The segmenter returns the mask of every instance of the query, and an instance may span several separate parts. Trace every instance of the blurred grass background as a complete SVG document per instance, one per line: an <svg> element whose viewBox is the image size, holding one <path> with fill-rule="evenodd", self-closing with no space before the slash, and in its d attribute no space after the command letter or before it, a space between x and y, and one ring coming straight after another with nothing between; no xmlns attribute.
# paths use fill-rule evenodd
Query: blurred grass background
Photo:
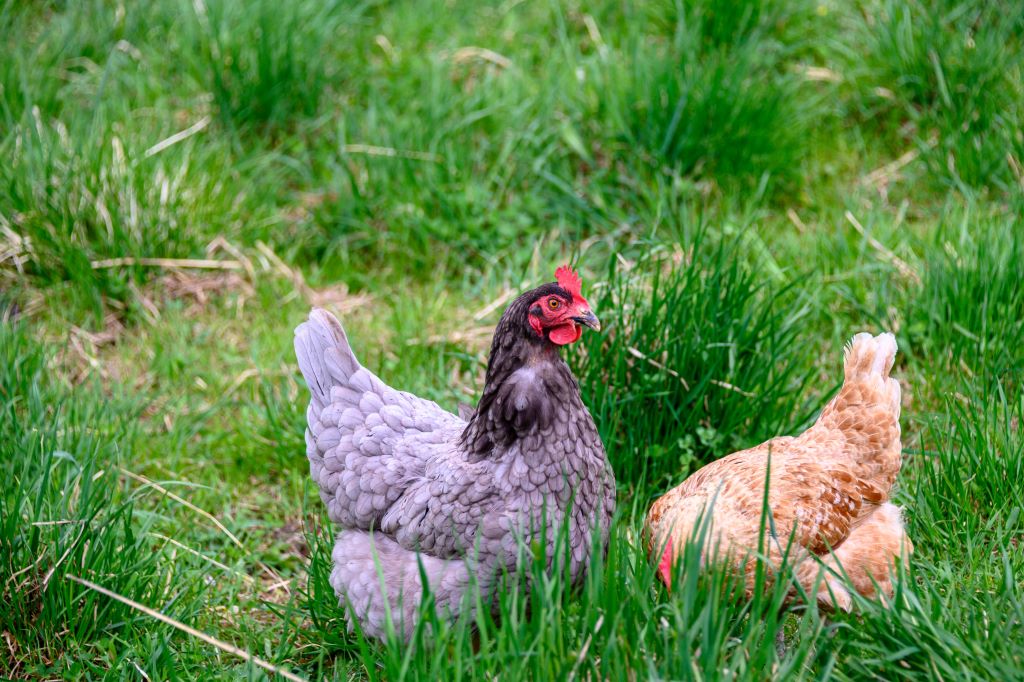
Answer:
<svg viewBox="0 0 1024 682"><path fill-rule="evenodd" d="M1024 245L1024 11L1017 3L974 0L663 0L648 2L397 2L170 0L0 0L0 558L0 675L47 679L259 678L266 673L70 580L88 579L309 678L356 678L1017 679L1024 676L1024 556L1020 490L1024 475ZM330 530L306 473L302 436L305 395L291 354L291 331L313 303L341 314L363 362L390 384L454 406L479 394L491 330L511 296L546 280L564 260L576 262L606 331L589 335L569 354L620 481L620 517L610 550L581 591L569 592L556 577L537 578L530 610L513 594L503 596L501 624L442 626L432 646L377 645L345 632L328 583ZM668 596L656 585L637 538L648 501L713 457L807 425L840 382L841 344L863 330L897 333L906 465L898 493L917 551L893 610L865 601L852 615L830 618L803 608L777 613L781 586L747 604L731 599L728 576L709 575ZM773 635L781 627L789 645L780 658Z"/></svg>

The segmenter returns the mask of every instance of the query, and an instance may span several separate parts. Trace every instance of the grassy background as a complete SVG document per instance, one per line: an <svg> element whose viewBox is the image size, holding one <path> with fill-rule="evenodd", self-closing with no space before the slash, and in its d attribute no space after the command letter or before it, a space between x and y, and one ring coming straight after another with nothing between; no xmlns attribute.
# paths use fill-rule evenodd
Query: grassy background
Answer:
<svg viewBox="0 0 1024 682"><path fill-rule="evenodd" d="M1024 530L1019 496L1024 473L1024 240L1024 15L1016 4L975 0L665 0L641 3L269 0L0 1L0 654L0 675L49 679L260 678L265 672L69 579L92 581L311 679L673 678L1016 679L1024 675ZM491 329L511 295L544 281L567 258L579 263L604 329L569 354L619 477L621 510L610 548L582 590L571 594L557 576L534 581L531 610L513 591L503 595L501 624L441 626L432 646L380 645L346 633L327 581L331 534L306 470L301 436L306 395L291 354L291 331L312 303L340 312L363 362L390 383L453 407L478 395ZM657 585L637 539L649 500L705 461L807 424L840 381L840 345L861 330L894 330L901 348L895 371L904 386L905 466L898 491L917 550L891 611L869 601L834 619L800 607L778 613L784 581L747 603L733 599L729 576L692 571L670 597ZM179 267L142 259L216 259L219 269ZM780 659L773 642L780 628L789 645Z"/></svg>

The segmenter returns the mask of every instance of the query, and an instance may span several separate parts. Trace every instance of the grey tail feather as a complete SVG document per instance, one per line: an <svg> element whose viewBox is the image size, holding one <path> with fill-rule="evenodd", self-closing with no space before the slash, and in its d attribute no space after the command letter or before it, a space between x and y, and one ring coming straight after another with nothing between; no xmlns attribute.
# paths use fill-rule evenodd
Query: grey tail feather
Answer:
<svg viewBox="0 0 1024 682"><path fill-rule="evenodd" d="M299 366L310 390L313 399L322 407L327 404L332 386L346 384L349 377L361 368L353 353L343 327L334 315L320 308L313 308L307 321L295 328L294 347Z"/></svg>

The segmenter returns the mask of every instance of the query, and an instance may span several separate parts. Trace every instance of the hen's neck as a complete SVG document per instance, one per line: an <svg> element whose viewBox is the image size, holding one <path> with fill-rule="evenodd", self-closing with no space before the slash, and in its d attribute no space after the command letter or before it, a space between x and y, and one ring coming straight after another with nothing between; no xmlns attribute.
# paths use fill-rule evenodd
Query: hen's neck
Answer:
<svg viewBox="0 0 1024 682"><path fill-rule="evenodd" d="M569 369L553 343L534 334L524 323L530 301L524 295L511 304L496 328L489 357L484 388L476 410L463 434L462 442L475 456L486 457L497 448L508 447L518 437L532 429L538 419L543 419L548 409L548 400L572 400L573 394L578 398L578 386ZM528 391L531 395L524 410L507 404L518 396L511 395L515 389L510 385L518 380L521 385L524 375L516 373L528 367L537 384ZM546 386L554 388L560 395L551 395Z"/></svg>
<svg viewBox="0 0 1024 682"><path fill-rule="evenodd" d="M521 299L513 303L502 318L495 331L489 356L484 393L493 384L498 384L509 375L527 364L543 362L561 362L555 345L531 331L527 333L522 322L526 318L528 302Z"/></svg>

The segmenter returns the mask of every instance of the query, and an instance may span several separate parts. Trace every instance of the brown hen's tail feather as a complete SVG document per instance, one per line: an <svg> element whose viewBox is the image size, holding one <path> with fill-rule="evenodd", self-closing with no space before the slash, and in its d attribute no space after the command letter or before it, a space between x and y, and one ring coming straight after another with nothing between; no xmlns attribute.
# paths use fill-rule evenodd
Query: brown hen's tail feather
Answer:
<svg viewBox="0 0 1024 682"><path fill-rule="evenodd" d="M868 333L860 333L855 335L845 349L845 379L849 381L855 378L880 373L883 377L888 378L898 349L894 335L887 332L874 336Z"/></svg>
<svg viewBox="0 0 1024 682"><path fill-rule="evenodd" d="M899 383L889 375L897 349L895 338L890 332L875 336L862 333L855 335L846 350L845 377L841 390L823 410L815 425L800 438L812 443L826 434L844 444L842 449L855 464L857 477L864 483L875 486L880 497L886 496L901 466L901 432L900 425L901 391Z"/></svg>
<svg viewBox="0 0 1024 682"><path fill-rule="evenodd" d="M860 333L855 335L845 350L845 385L861 381L873 384L880 380L882 392L888 408L899 418L901 390L898 382L889 376L898 348L895 337L892 333L887 332L874 336L868 333Z"/></svg>

